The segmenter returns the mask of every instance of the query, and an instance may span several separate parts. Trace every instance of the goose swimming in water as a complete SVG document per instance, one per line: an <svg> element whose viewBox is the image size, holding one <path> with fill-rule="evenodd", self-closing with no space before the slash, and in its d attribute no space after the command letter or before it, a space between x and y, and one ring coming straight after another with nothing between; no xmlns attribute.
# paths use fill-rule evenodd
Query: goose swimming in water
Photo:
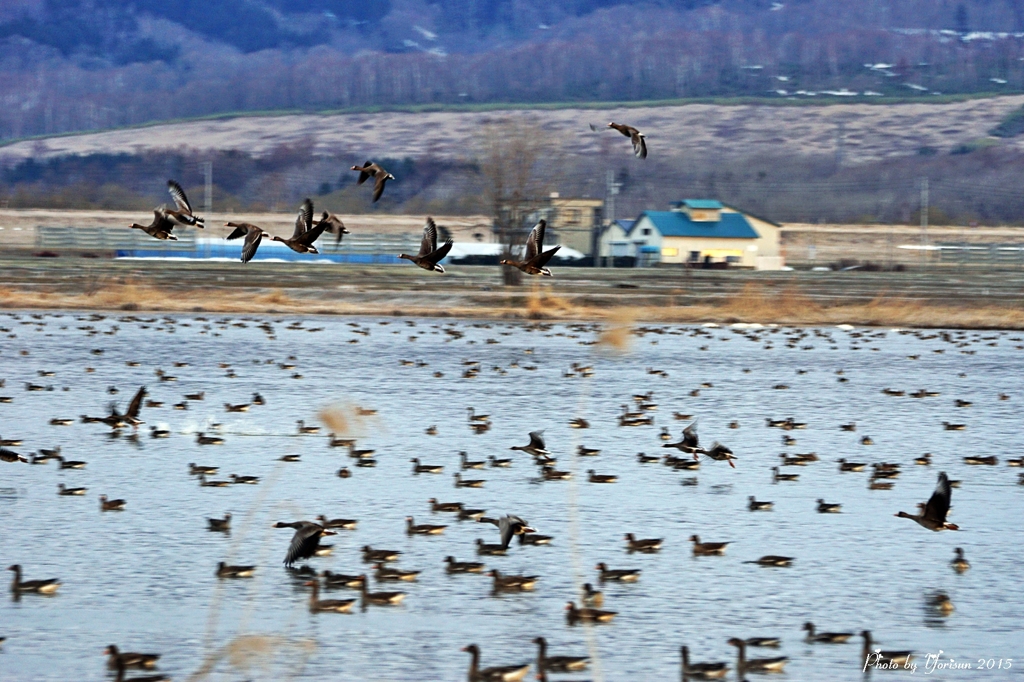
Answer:
<svg viewBox="0 0 1024 682"><path fill-rule="evenodd" d="M736 669L737 673L741 678L745 672L772 672L781 671L788 662L788 657L784 656L770 658L746 659L746 655L745 650L747 645L744 639L730 638L727 643L738 648L738 657Z"/></svg>
<svg viewBox="0 0 1024 682"><path fill-rule="evenodd" d="M27 593L33 592L43 594L53 594L61 585L59 579L53 579L22 581L22 570L20 564L15 564L8 567L8 570L14 572L14 576L11 586L11 590L14 594Z"/></svg>
<svg viewBox="0 0 1024 682"><path fill-rule="evenodd" d="M682 669L683 679L694 677L702 679L719 679L725 677L728 671L728 667L726 663L719 662L711 663L691 663L689 660L689 652L687 646L681 646Z"/></svg>
<svg viewBox="0 0 1024 682"><path fill-rule="evenodd" d="M480 651L476 644L471 644L461 650L468 653L472 656L468 675L469 682L521 682L526 676L530 669L530 664L502 666L496 666L480 669L479 665Z"/></svg>

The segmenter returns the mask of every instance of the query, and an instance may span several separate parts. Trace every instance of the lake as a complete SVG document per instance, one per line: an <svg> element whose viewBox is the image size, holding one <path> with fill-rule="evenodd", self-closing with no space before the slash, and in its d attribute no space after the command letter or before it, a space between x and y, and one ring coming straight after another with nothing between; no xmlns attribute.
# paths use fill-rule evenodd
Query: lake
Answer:
<svg viewBox="0 0 1024 682"><path fill-rule="evenodd" d="M0 599L0 679L14 680L98 680L107 677L103 648L162 653L159 670L176 679L460 680L466 678L468 643L481 646L483 667L535 661L534 636L546 636L550 655L593 655L591 670L557 679L662 680L679 676L679 646L689 645L692 660L736 662L729 637L780 636L780 649L748 649L748 657L789 656L784 679L862 680L861 641L808 645L800 628L806 620L827 631L872 632L882 649L914 649L921 678L928 653L968 663L1015 658L1010 670L938 670L932 680L1024 678L1019 591L1024 572L1024 487L1006 460L1024 454L1020 409L1024 394L1024 341L1020 332L650 325L638 328L624 349L601 344L597 325L435 319L56 313L0 314L0 396L0 438L24 440L14 450L24 455L60 445L66 459L87 461L83 470L0 461L0 560L23 565L26 579L61 578L57 595ZM417 582L371 583L372 588L408 592L402 605L341 614L308 612L308 590L281 565L292 534L271 525L315 516L358 518L358 528L327 539L335 552L307 562L318 571L371 572L358 550L364 545L402 551L397 567L423 571ZM554 541L548 546L512 546L505 557L475 557L475 541L499 542L496 527L429 511L431 497L524 518ZM685 424L673 412L697 416L703 446L718 440L734 450L737 467L703 458L696 472L637 462L637 452L663 456L662 426L677 440ZM636 584L604 583L605 607L619 613L612 624L568 626L564 608L600 563L643 571ZM940 470L963 483L953 491L951 519L961 531L934 533L895 515L929 499ZM442 561L446 555L540 578L535 591L494 596L487 575L447 575ZM142 384L163 407L143 407L137 443L79 415L104 416L111 400L124 407ZM298 435L297 419L313 425L326 407L360 447L376 449L377 467L357 468L345 449L329 447L327 434ZM508 450L537 429L571 481L540 481L531 456ZM892 490L869 490L870 473L840 472L838 459L902 464ZM512 456L513 466L462 472L487 481L481 489L455 489L460 450L474 460ZM259 484L204 489L188 471L189 462L220 467L216 480L234 474L260 476ZM620 427L617 415L651 391L653 425ZM779 455L814 452L820 461L781 468L799 481L772 483ZM659 554L628 554L622 535L665 539ZM217 561L258 566L252 580L219 580ZM723 556L694 556L688 538L695 533L705 542L731 542ZM406 536L405 516L448 527L441 536ZM796 558L789 568L765 568L746 563L768 553ZM468 406L491 417L491 429L475 434L466 419ZM206 518L234 514L231 535L208 531ZM128 500L124 512L99 512L99 494ZM973 568L961 575L950 568L954 547L962 547ZM445 466L442 475L412 474L412 458ZM948 595L956 611L944 616L927 605L938 592ZM247 403L257 391L267 404L227 413L223 404ZM620 477L615 484L588 483L587 469ZM83 497L57 496L58 483L89 488ZM750 496L775 502L772 512L747 511ZM843 504L840 514L817 514L816 499ZM967 455L997 456L997 466L968 466ZM807 428L787 431L765 423L791 417ZM322 590L321 598L357 598L357 590ZM197 445L199 431L224 438L223 445ZM206 392L183 411L171 408L193 392ZM172 432L165 440L148 437L154 424ZM595 457L575 456L578 445L601 449ZM590 377L570 370L574 363L593 367ZM587 430L569 427L577 416L590 421ZM70 426L50 426L54 417L75 418ZM930 467L913 463L931 452Z"/></svg>

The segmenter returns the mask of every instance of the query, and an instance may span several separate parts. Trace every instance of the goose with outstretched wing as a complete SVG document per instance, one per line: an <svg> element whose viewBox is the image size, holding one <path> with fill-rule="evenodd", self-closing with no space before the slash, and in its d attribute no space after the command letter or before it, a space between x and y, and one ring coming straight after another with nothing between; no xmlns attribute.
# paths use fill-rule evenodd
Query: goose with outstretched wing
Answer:
<svg viewBox="0 0 1024 682"><path fill-rule="evenodd" d="M444 273L445 269L439 264L449 253L454 243L452 239L448 238L441 247L436 246L438 233L437 227L432 218L428 217L425 225L421 245L417 255L400 254L398 258L409 260L425 270Z"/></svg>

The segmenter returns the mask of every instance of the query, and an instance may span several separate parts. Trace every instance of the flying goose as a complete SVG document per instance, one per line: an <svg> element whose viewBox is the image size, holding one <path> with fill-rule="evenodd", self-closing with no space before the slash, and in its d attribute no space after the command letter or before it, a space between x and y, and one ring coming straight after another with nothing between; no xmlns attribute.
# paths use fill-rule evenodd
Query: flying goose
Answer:
<svg viewBox="0 0 1024 682"><path fill-rule="evenodd" d="M11 591L16 594L31 592L43 594L51 594L57 591L61 584L58 579L35 580L29 581L22 581L22 570L20 564L15 564L8 567L8 570L13 571L15 575L11 585Z"/></svg>
<svg viewBox="0 0 1024 682"><path fill-rule="evenodd" d="M413 256L403 253L398 256L399 258L409 260L425 270L444 273L445 269L439 264L449 253L454 243L449 237L439 249L437 245L437 228L432 218L428 217L424 229L423 237L418 254ZM471 412L470 421L485 421L485 419L474 420Z"/></svg>
<svg viewBox="0 0 1024 682"><path fill-rule="evenodd" d="M480 650L474 643L463 648L462 651L470 653L472 657L468 674L468 682L521 682L526 676L530 669L530 664L502 666L496 666L480 669L479 664Z"/></svg>
<svg viewBox="0 0 1024 682"><path fill-rule="evenodd" d="M339 246L342 239L345 234L350 234L350 232L346 227L341 219L334 214L323 211L319 222L326 225L324 231L336 237L335 247Z"/></svg>
<svg viewBox="0 0 1024 682"><path fill-rule="evenodd" d="M645 135L641 133L634 127L624 124L620 124L613 122L609 122L606 126L616 130L625 136L629 138L632 144L635 156L641 159L646 159L647 155L647 151Z"/></svg>
<svg viewBox="0 0 1024 682"><path fill-rule="evenodd" d="M163 213L158 209L154 211L154 218L152 223L148 225L143 225L136 223L132 223L129 227L133 229L139 229L151 236L160 240L172 240L176 241L177 237L172 234L174 223Z"/></svg>
<svg viewBox="0 0 1024 682"><path fill-rule="evenodd" d="M698 454L704 455L716 461L727 461L731 468L735 468L733 461L736 457L732 453L731 449L715 441L710 449L695 452L695 459Z"/></svg>
<svg viewBox="0 0 1024 682"><path fill-rule="evenodd" d="M292 250L298 253L320 254L314 244L328 227L327 223L321 221L313 226L313 204L307 197L300 208L295 224L293 235L287 239L277 236L271 236L271 240L283 243Z"/></svg>
<svg viewBox="0 0 1024 682"><path fill-rule="evenodd" d="M346 613L351 610L357 599L337 599L323 600L319 599L319 581L315 578L304 583L305 586L312 587L309 604L309 608L311 612L329 612Z"/></svg>
<svg viewBox="0 0 1024 682"><path fill-rule="evenodd" d="M951 530L960 530L957 525L945 521L950 507L951 493L950 482L945 472L940 472L937 486L921 513L914 515L901 511L896 514L897 517L912 519L920 525L932 531Z"/></svg>
<svg viewBox="0 0 1024 682"><path fill-rule="evenodd" d="M550 455L550 451L547 451L543 437L543 431L535 431L529 433L530 441L528 445L524 446L512 446L509 450L516 450L525 452L536 457L539 456Z"/></svg>
<svg viewBox="0 0 1024 682"><path fill-rule="evenodd" d="M367 179L371 177L375 178L375 182L373 194L373 203L377 202L382 195L387 181L397 179L393 175L374 162L367 160L363 167L356 166L352 166L350 170L359 172L359 176L357 181L357 185L363 184Z"/></svg>
<svg viewBox="0 0 1024 682"><path fill-rule="evenodd" d="M728 665L722 662L710 663L691 663L689 660L688 646L682 646L681 649L683 679L694 677L702 679L719 679L724 677L728 671Z"/></svg>
<svg viewBox="0 0 1024 682"><path fill-rule="evenodd" d="M0 447L0 460L11 463L16 462L23 462L27 463L29 460L22 455L12 450L6 448Z"/></svg>
<svg viewBox="0 0 1024 682"><path fill-rule="evenodd" d="M526 521L519 517L514 515L505 515L498 520L498 527L500 531L501 539L501 547L507 549L514 535L522 535L536 532L536 529L530 526Z"/></svg>
<svg viewBox="0 0 1024 682"><path fill-rule="evenodd" d="M182 225L196 227L201 229L205 227L203 218L194 215L191 206L183 189L175 180L168 180L167 183L168 190L172 197L177 209L170 209L163 207L160 211L168 220Z"/></svg>
<svg viewBox="0 0 1024 682"><path fill-rule="evenodd" d="M562 672L572 672L585 670L589 663L589 656L547 656L547 640L543 637L538 637L532 640L538 646L537 671Z"/></svg>
<svg viewBox="0 0 1024 682"><path fill-rule="evenodd" d="M687 453L694 453L700 450L699 445L699 437L697 433L697 420L695 420L685 428L682 433L682 437L680 441L675 443L666 443L661 446L664 448L675 448Z"/></svg>
<svg viewBox="0 0 1024 682"><path fill-rule="evenodd" d="M278 522L274 524L273 528L281 528L288 527L296 529L283 563L288 567L292 566L296 561L309 558L315 555L319 547L321 538L326 535L337 535L334 531L328 530L319 524L308 521Z"/></svg>
<svg viewBox="0 0 1024 682"><path fill-rule="evenodd" d="M543 243L546 227L546 221L542 218L531 231L527 239L524 260L520 261L502 259L498 264L516 267L526 274L535 275L552 276L551 270L545 266L561 247L557 246L543 252Z"/></svg>
<svg viewBox="0 0 1024 682"><path fill-rule="evenodd" d="M266 234L263 229L251 223L239 222L228 222L224 226L236 228L227 236L227 240L232 240L245 237L241 254L241 262L246 263L253 259L264 235Z"/></svg>
<svg viewBox="0 0 1024 682"><path fill-rule="evenodd" d="M750 659L746 659L745 651L747 644L743 639L731 638L727 643L733 646L736 646L738 650L737 673L742 677L745 672L768 672L781 671L788 661L788 657L784 656L770 658Z"/></svg>

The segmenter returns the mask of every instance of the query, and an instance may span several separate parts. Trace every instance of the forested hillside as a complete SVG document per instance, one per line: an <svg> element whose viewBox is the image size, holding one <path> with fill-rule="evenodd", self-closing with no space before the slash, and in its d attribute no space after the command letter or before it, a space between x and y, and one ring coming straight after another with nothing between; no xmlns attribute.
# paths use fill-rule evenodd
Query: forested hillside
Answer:
<svg viewBox="0 0 1024 682"><path fill-rule="evenodd" d="M702 97L825 98L933 98L938 94L1024 91L1024 2L1018 0L667 0L644 2L609 0L237 0L5 0L0 13L0 140L240 111L305 110L376 106L648 100Z"/></svg>

